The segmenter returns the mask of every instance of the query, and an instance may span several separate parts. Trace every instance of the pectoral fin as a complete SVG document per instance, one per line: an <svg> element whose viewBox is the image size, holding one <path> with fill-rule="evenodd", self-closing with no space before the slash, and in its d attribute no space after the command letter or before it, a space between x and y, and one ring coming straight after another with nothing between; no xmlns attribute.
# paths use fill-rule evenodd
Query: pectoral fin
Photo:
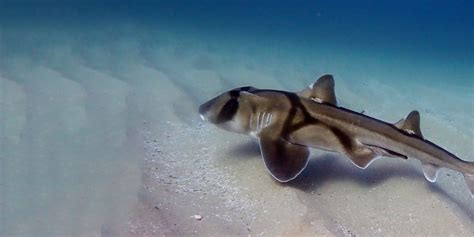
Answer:
<svg viewBox="0 0 474 237"><path fill-rule="evenodd" d="M264 135L260 137L260 147L264 162L271 175L280 182L287 182L297 177L303 170L306 166L308 161L309 151L308 147L294 144L280 138L272 138L272 137Z"/></svg>

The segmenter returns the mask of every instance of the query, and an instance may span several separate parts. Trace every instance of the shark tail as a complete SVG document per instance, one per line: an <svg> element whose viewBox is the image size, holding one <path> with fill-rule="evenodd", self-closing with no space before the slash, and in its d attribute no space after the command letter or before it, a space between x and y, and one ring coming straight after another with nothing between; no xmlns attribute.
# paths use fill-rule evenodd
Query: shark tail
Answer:
<svg viewBox="0 0 474 237"><path fill-rule="evenodd" d="M464 173L464 177L467 185L470 191L471 197L474 198L474 174L472 174Z"/></svg>
<svg viewBox="0 0 474 237"><path fill-rule="evenodd" d="M441 167L437 165L429 163L422 163L423 169L423 173L425 177L428 181L433 183L436 182L439 171ZM468 167L467 172L462 173L469 190L472 198L474 198L474 172L470 171L474 171L474 163L472 162L464 162L464 166Z"/></svg>

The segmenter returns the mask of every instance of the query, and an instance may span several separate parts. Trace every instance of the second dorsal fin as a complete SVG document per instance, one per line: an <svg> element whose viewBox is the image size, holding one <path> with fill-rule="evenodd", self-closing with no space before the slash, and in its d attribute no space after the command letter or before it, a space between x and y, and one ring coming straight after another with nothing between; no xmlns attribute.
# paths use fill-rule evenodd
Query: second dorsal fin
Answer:
<svg viewBox="0 0 474 237"><path fill-rule="evenodd" d="M407 132L413 134L417 135L418 137L423 138L420 127L420 115L418 111L414 110L415 111L410 112L405 118L400 120L396 123L395 122L394 126Z"/></svg>
<svg viewBox="0 0 474 237"><path fill-rule="evenodd" d="M328 103L333 105L337 105L337 102L335 94L334 85L334 81L333 76L329 74L326 74L322 76L314 83L308 88L298 93L300 96L313 100L317 102L321 102Z"/></svg>

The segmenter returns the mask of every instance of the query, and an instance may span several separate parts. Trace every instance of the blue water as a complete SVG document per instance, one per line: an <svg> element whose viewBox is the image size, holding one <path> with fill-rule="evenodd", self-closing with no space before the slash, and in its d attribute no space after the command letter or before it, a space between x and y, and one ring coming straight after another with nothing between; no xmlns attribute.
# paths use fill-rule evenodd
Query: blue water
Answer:
<svg viewBox="0 0 474 237"><path fill-rule="evenodd" d="M418 109L426 120L427 134L471 161L474 131L474 112L474 1L209 1L43 1L0 1L0 236L74 236L113 235L128 228L132 207L143 198L143 133L153 131L159 134L166 121L175 121L191 126L195 125L193 114L198 104L219 92L235 87L251 84L257 86L298 91L323 73L334 73L342 105L357 110L364 110L394 122L413 109ZM472 223L474 206L460 195L446 204L467 210L460 218ZM173 95L168 87L177 88Z"/></svg>
<svg viewBox="0 0 474 237"><path fill-rule="evenodd" d="M449 73L443 73L432 79L472 85L474 41L474 27L473 1L398 1L394 3L386 1L359 1L355 2L337 1L324 2L314 1L256 1L230 1L223 3L219 1L175 1L137 2L131 3L120 1L101 2L91 1L80 3L65 1L48 1L44 3L28 3L12 1L2 1L0 18L4 27L34 27L38 25L64 30L76 27L92 27L99 22L109 22L112 28L120 26L120 22L131 22L157 29L166 28L198 35L206 34L211 38L243 38L276 44L289 50L303 53L309 49L323 49L324 58L336 54L363 56L373 64L366 70L374 70L381 61L405 67L404 71L413 74L425 70L430 71L434 64L441 68L448 68ZM3 53L20 48L33 47L37 42L26 42L27 46L13 37L9 43L9 37L4 35ZM15 47L6 47L11 44L22 44Z"/></svg>
<svg viewBox="0 0 474 237"><path fill-rule="evenodd" d="M347 50L356 49L375 53L385 50L392 54L414 55L459 63L472 62L474 29L473 1L450 1L449 3L441 1L400 1L393 3L382 1L364 1L352 2L340 1L322 2L297 1L293 2L277 1L231 1L224 3L217 1L166 1L125 3L121 1L76 3L56 1L47 1L41 4L9 3L13 0L2 4L1 17L4 24L22 23L27 24L47 22L56 27L67 27L71 25L86 25L105 20L131 20L160 27L165 26L181 26L191 30L229 34L234 33L257 37L261 36L296 41L308 46L318 43L334 47L340 47Z"/></svg>

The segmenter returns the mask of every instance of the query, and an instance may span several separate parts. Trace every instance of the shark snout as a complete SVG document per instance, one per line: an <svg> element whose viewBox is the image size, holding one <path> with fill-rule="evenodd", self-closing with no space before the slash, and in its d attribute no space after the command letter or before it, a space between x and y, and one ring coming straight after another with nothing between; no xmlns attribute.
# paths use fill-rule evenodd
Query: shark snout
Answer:
<svg viewBox="0 0 474 237"><path fill-rule="evenodd" d="M198 110L201 118L204 121L213 121L213 105L215 104L213 100L210 100L205 103L201 105L200 105Z"/></svg>
<svg viewBox="0 0 474 237"><path fill-rule="evenodd" d="M202 116L208 111L211 106L210 100L209 102L207 102L199 106L199 110L198 110L201 116Z"/></svg>

